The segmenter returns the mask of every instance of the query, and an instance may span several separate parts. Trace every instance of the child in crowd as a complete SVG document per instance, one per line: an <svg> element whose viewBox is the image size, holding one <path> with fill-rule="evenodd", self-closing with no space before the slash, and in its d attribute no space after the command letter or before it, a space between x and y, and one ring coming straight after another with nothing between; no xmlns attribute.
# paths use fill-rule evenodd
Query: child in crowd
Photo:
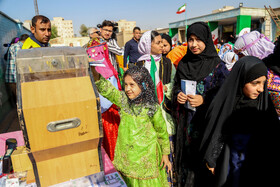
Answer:
<svg viewBox="0 0 280 187"><path fill-rule="evenodd" d="M229 43L226 43L222 45L218 54L221 59L223 59L225 54L228 52L232 52L233 50L233 44Z"/></svg>
<svg viewBox="0 0 280 187"><path fill-rule="evenodd" d="M228 70L229 70L230 72L233 67L235 63L238 59L238 57L235 53L230 51L231 52L228 52L224 55L222 59L225 63Z"/></svg>
<svg viewBox="0 0 280 187"><path fill-rule="evenodd" d="M157 94L159 103L161 108L163 117L165 121L167 127L167 131L169 136L171 148L171 153L169 156L170 161L171 161L173 165L174 157L174 136L176 131L175 129L175 125L172 118L171 113L171 106L172 108L171 99L171 95L174 82L174 78L176 71L176 69L170 59L166 58L167 53L171 50L171 37L165 34L160 35L157 31L146 31L142 36L140 40L138 45L140 54L142 55L138 60L138 66L142 65L146 67L149 71L152 77L154 77L154 82L157 86L155 90L156 94ZM175 176L174 169L169 173L168 180L172 187L173 186ZM157 82L158 79L161 82ZM161 90L158 88L164 88ZM163 100L160 99L163 98Z"/></svg>
<svg viewBox="0 0 280 187"><path fill-rule="evenodd" d="M279 42L275 46L273 42L269 40L266 36L262 34L257 31L253 31L243 35L239 37L236 41L234 45L234 52L241 58L245 56L254 56L260 58L264 62L268 69L268 87L269 93L273 102L279 118L280 120L280 86L279 88L280 70L279 60L280 52L280 46Z"/></svg>
<svg viewBox="0 0 280 187"><path fill-rule="evenodd" d="M118 128L120 121L120 117L117 106L102 96L100 94L100 100L102 117L103 131L103 136L102 145L112 162L114 159L114 152L117 140L118 132ZM97 61L101 61L107 67L96 67L100 74L114 85L117 89L121 90L121 84L118 76L118 72L115 69L110 61L109 56L109 52L108 48L107 43L95 37L94 33L91 39L87 46L87 52L89 57L89 61L92 62ZM95 66L91 66L91 70L95 70Z"/></svg>
<svg viewBox="0 0 280 187"><path fill-rule="evenodd" d="M237 187L246 186L279 186L278 172L274 172L274 168L279 168L279 152L277 147L279 147L279 122L272 103L269 96L266 84L267 74L267 69L264 63L256 57L248 56L240 59L234 66L232 70L209 107L206 117L206 128L200 148L204 156L205 166L214 174L215 182L214 186L218 187L223 186Z"/></svg>
<svg viewBox="0 0 280 187"><path fill-rule="evenodd" d="M170 147L166 125L159 105L156 100L154 85L151 77L147 69L143 67L141 68L136 66L127 70L124 75L125 92L119 91L108 81L102 77L96 83L99 93L121 108L120 111L121 120L118 132L118 137L115 151L115 155L113 163L115 167L122 175L125 181L128 186L151 186L155 187L168 186L167 177L165 169L167 167L169 172L171 169L171 164L168 158L168 154L170 154Z"/></svg>
<svg viewBox="0 0 280 187"><path fill-rule="evenodd" d="M176 69L174 65L171 60L167 57L172 48L172 41L170 36L166 34L161 34L163 46L162 59L159 64L159 75L163 85L165 95L163 105L162 103L163 115L164 117L168 128L167 129L169 136L170 143L171 153L169 156L169 159L172 164L172 170L173 171L169 172L168 178L168 182L169 182L171 187L176 185L176 174L174 168L174 158L175 160L174 149L175 145L174 142L176 130L175 131L175 126L174 122L172 118L172 105L171 98L174 81L174 78L176 73Z"/></svg>
<svg viewBox="0 0 280 187"><path fill-rule="evenodd" d="M168 53L172 50L172 40L170 36L166 34L162 33L164 34L161 34L162 42L163 46L163 50L162 55L166 57Z"/></svg>
<svg viewBox="0 0 280 187"><path fill-rule="evenodd" d="M224 63L217 54L212 38L210 27L205 22L197 22L189 25L187 32L188 48L187 53L178 64L174 80L173 93L174 117L176 121L175 161L175 169L177 177L178 186L210 186L202 180L195 184L194 179L201 164L201 162L198 156L198 150L205 126L203 126L203 120L206 110L229 73L229 72ZM188 80L196 83L194 95L183 92L183 88L181 82ZM195 108L195 110L189 109L186 104L188 102L190 106ZM208 169L205 175L208 175Z"/></svg>

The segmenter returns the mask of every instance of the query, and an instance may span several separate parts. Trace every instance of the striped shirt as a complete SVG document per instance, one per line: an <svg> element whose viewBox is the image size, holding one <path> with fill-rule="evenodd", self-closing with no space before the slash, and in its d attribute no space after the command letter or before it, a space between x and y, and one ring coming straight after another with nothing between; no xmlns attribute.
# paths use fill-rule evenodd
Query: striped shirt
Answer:
<svg viewBox="0 0 280 187"><path fill-rule="evenodd" d="M118 71L118 66L116 60L116 56L114 55L123 55L124 51L124 49L120 47L119 46L117 43L118 42L114 39L109 39L109 41L107 43L109 51L109 57L112 64L117 71Z"/></svg>

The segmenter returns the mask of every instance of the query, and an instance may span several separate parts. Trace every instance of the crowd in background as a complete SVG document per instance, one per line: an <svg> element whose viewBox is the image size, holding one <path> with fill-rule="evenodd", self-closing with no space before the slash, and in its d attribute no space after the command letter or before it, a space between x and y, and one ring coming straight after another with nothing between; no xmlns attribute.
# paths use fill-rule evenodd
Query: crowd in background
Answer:
<svg viewBox="0 0 280 187"><path fill-rule="evenodd" d="M113 162L114 166L121 174L128 186L163 186L194 187L229 186L233 187L244 186L275 186L279 185L277 173L279 153L277 149L279 145L280 87L280 65L279 61L280 53L279 39L274 43L265 36L257 31L253 31L233 39L227 42L214 45L211 32L206 22L195 22L187 28L187 42L174 47L171 38L168 34L160 34L156 31L148 31L142 34L139 27L133 28L133 38L127 42L123 48L118 45L114 36L115 26L113 22L106 20L96 28L89 29L90 40L84 47L89 56L89 61L93 62L103 58L104 68L90 67L91 71L94 75L101 102L102 122L104 134L102 145ZM11 42L6 54L6 70L5 79L16 103L16 57L18 50L40 47L50 47L51 25L50 20L44 16L39 15L32 18L31 36L23 35ZM190 94L185 86L194 85L194 94ZM96 55L93 51L101 51Z"/></svg>

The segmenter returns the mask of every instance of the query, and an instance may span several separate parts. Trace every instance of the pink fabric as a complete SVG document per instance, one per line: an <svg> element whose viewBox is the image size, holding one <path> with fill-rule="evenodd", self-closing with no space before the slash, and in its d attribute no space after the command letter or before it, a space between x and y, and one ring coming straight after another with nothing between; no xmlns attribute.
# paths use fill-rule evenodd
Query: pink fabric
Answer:
<svg viewBox="0 0 280 187"><path fill-rule="evenodd" d="M102 63L107 67L97 67L95 68L97 72L101 74L105 79L107 79L112 76L117 74L116 70L113 68L111 63L109 57L108 47L106 43L102 43L102 44L95 46L89 47L87 50L87 52L90 58L91 58L95 61L102 61Z"/></svg>
<svg viewBox="0 0 280 187"><path fill-rule="evenodd" d="M5 155L6 151L6 140L9 139L16 139L18 148L20 146L24 146L25 144L22 131L15 131L13 132L12 132L0 134L0 156L1 156Z"/></svg>
<svg viewBox="0 0 280 187"><path fill-rule="evenodd" d="M102 43L101 44L99 40L94 42L95 44L89 47L88 46L87 52L88 56L95 61L102 61L102 63L107 67L98 67L100 66L95 67L95 70L99 73L106 79L111 78L109 77L115 76L118 81L118 88L121 89L121 86L120 81L118 77L118 73L110 61L109 55L109 51L108 46L106 42Z"/></svg>
<svg viewBox="0 0 280 187"><path fill-rule="evenodd" d="M109 157L105 151L105 150L101 145L102 160L103 161L104 173L105 175L115 172L117 172L112 163L112 162Z"/></svg>

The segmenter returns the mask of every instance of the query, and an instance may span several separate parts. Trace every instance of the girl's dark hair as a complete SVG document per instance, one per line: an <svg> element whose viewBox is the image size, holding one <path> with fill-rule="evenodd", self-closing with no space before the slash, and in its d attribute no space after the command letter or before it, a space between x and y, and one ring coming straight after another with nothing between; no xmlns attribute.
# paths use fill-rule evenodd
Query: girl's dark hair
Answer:
<svg viewBox="0 0 280 187"><path fill-rule="evenodd" d="M152 32L151 30L151 43L153 41L156 36L160 35L158 32L153 30Z"/></svg>
<svg viewBox="0 0 280 187"><path fill-rule="evenodd" d="M150 75L148 70L144 67L141 67L135 66L133 67L128 69L124 74L124 80L127 75L130 75L133 80L137 83L141 90L141 93L134 99L130 101L130 103L141 104L139 103L153 105L157 103L157 99L155 93L155 87L152 79Z"/></svg>

